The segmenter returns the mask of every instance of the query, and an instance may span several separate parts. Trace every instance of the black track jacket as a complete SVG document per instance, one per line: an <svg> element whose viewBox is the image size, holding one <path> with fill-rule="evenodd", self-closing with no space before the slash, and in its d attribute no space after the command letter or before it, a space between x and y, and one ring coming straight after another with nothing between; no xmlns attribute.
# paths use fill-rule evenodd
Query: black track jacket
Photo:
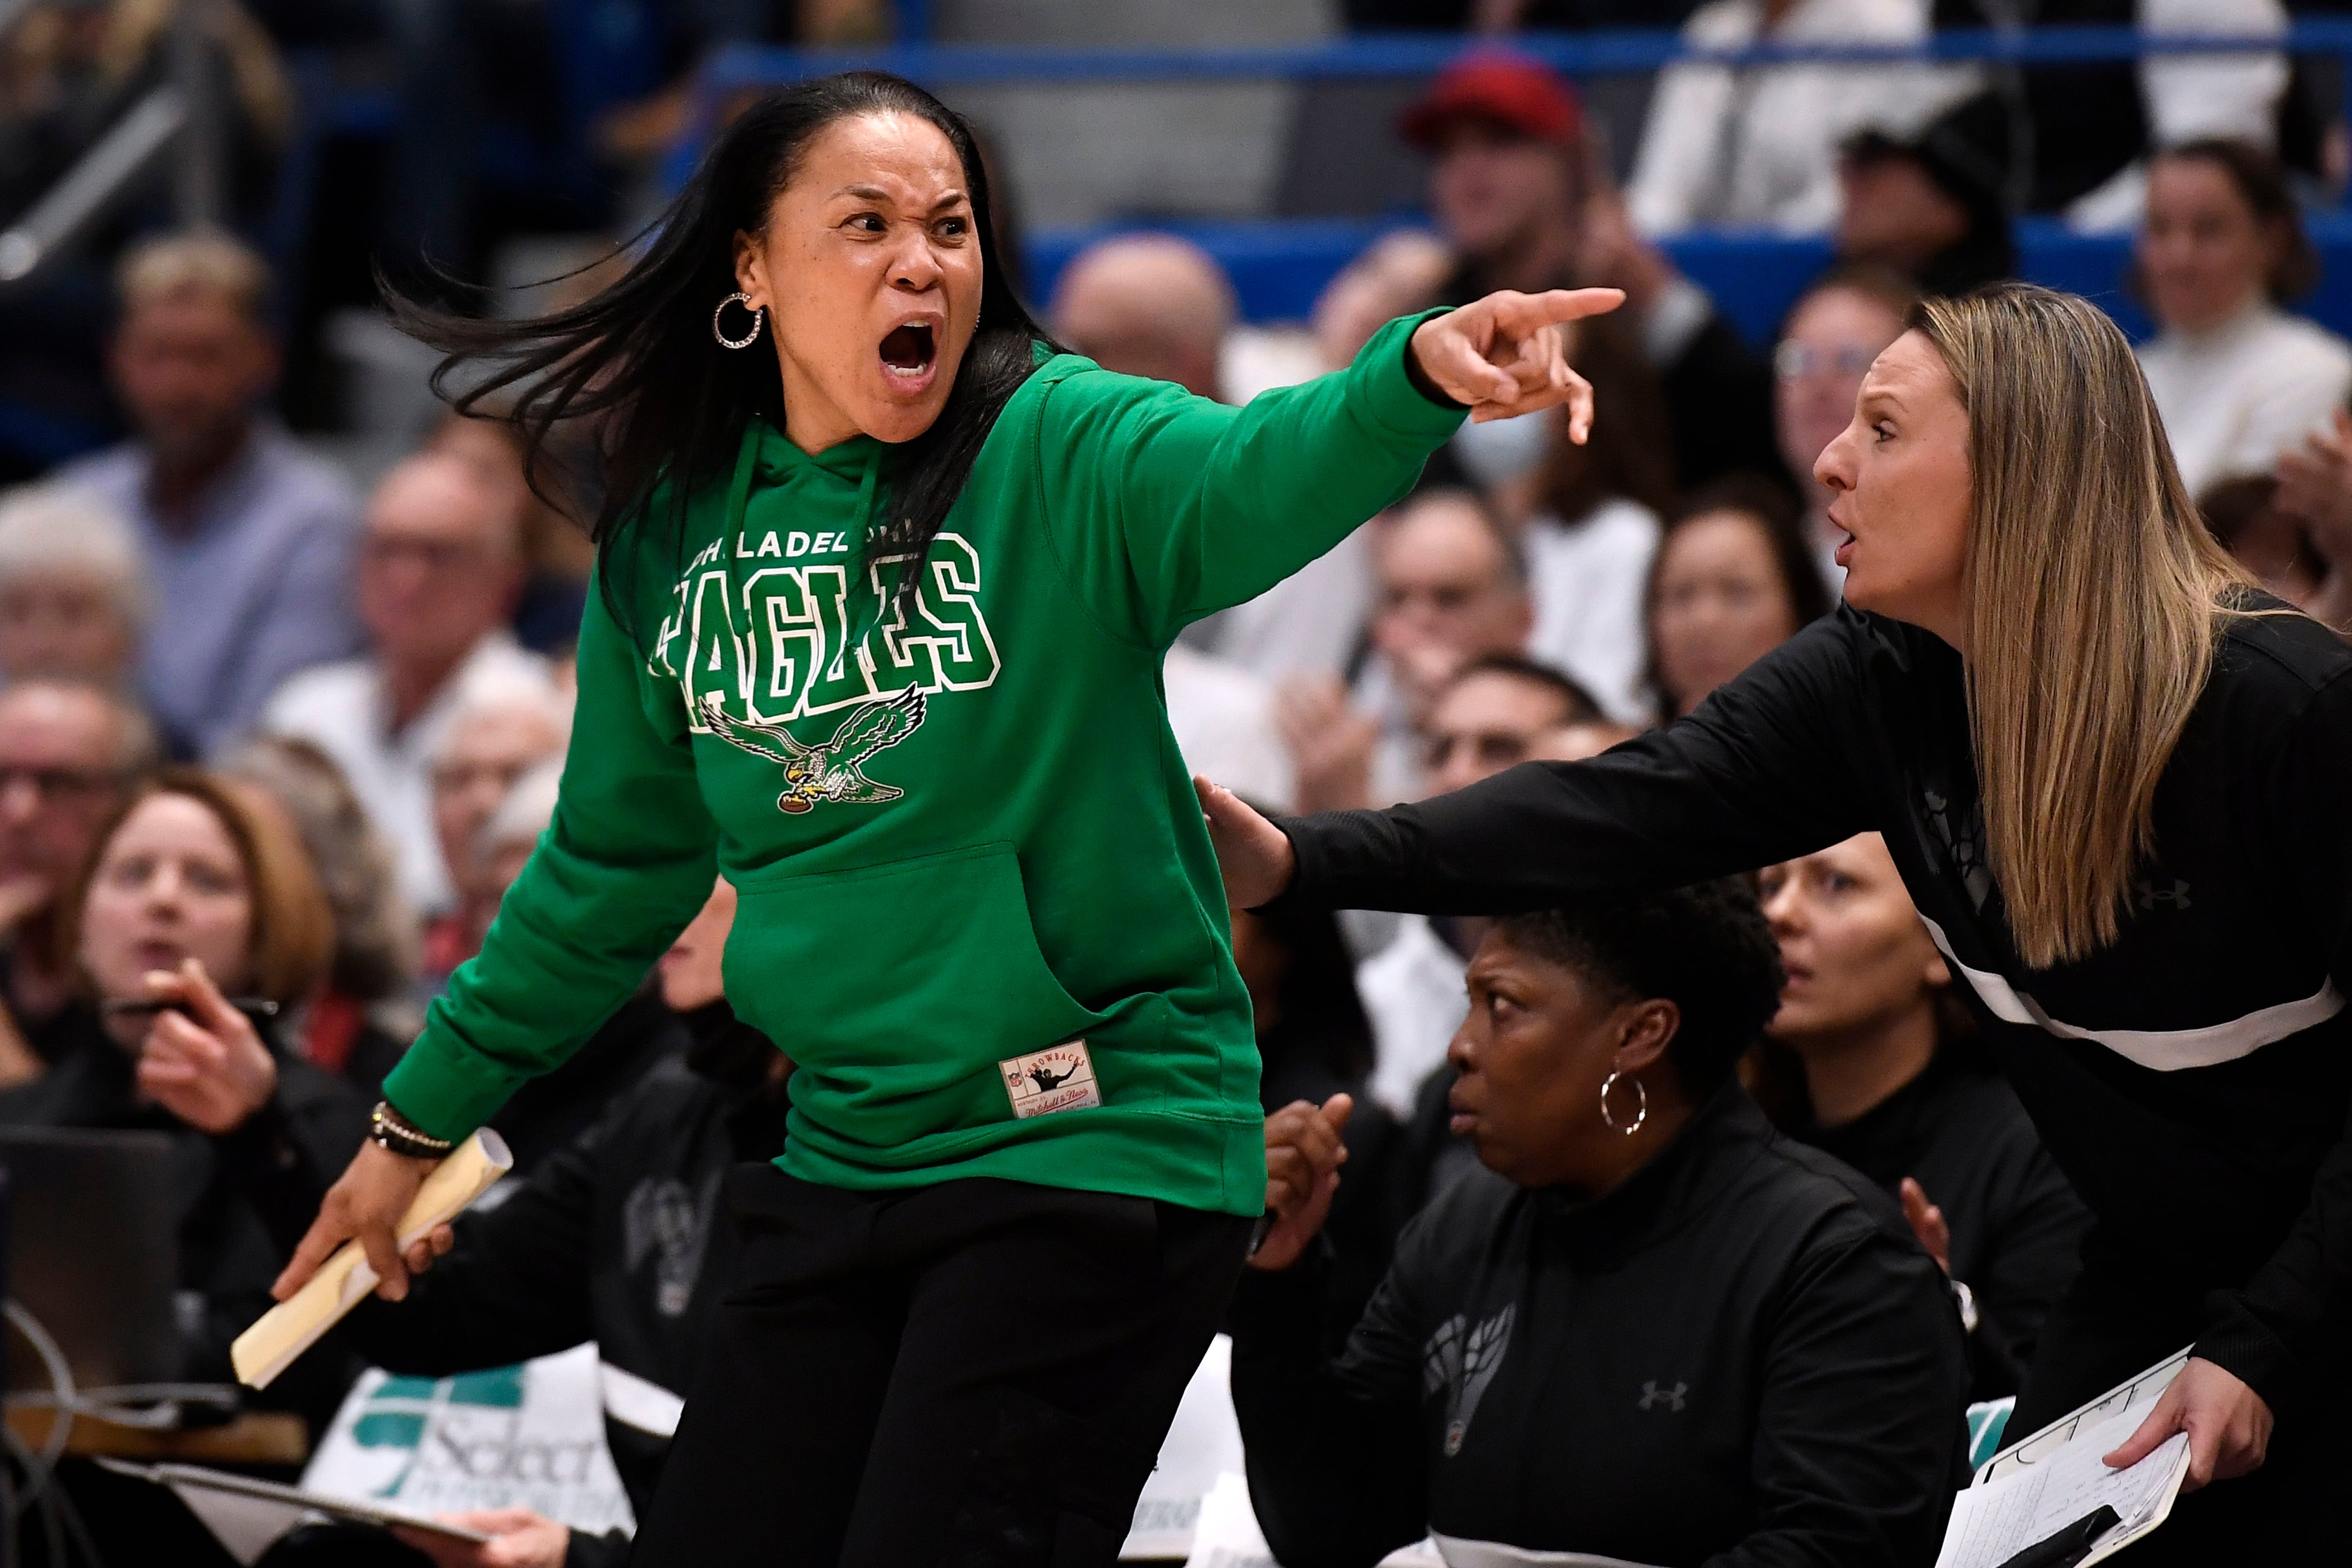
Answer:
<svg viewBox="0 0 2352 1568"><path fill-rule="evenodd" d="M1391 1270L1335 1364L1317 1344L1324 1268L1307 1259L1281 1274L1245 1273L1233 1310L1233 1384L1255 1510L1286 1568L1355 1568L1432 1529L1445 1536L1670 1565L1908 1568L1933 1561L1953 1490L1965 1481L1965 1351L1943 1279L1885 1193L1841 1163L1777 1133L1734 1082L1714 1094L1675 1141L1618 1188L1595 1202L1518 1187L1480 1168L1453 1184L1406 1228Z"/></svg>

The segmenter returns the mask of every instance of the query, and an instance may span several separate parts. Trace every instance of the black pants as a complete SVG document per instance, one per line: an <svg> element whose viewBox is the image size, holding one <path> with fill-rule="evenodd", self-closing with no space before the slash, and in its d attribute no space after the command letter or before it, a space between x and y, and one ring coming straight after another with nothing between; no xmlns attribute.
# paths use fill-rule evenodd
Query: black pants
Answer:
<svg viewBox="0 0 2352 1568"><path fill-rule="evenodd" d="M2210 1568L2241 1563L2276 1568L2352 1562L2341 1519L2341 1500L2352 1481L2352 1443L2340 1413L2349 1389L2339 1367L2326 1371L2294 1408L2274 1412L2277 1420L2263 1467L2245 1477L2217 1482L2179 1500L2164 1525L2116 1559L2135 1568ZM2095 1239L2086 1248L2084 1270L2042 1329L2033 1360L2006 1435L2020 1439L2194 1342L2204 1317L2202 1289L2103 1253Z"/></svg>
<svg viewBox="0 0 2352 1568"><path fill-rule="evenodd" d="M653 1568L1068 1568L1113 1563L1183 1390L1213 1336L1241 1266L1251 1221L1143 1200L976 1178L892 1194L861 1194L806 1184L761 1164L732 1172L728 1196L744 1243L735 1290L721 1303L656 1495L631 1560Z"/></svg>

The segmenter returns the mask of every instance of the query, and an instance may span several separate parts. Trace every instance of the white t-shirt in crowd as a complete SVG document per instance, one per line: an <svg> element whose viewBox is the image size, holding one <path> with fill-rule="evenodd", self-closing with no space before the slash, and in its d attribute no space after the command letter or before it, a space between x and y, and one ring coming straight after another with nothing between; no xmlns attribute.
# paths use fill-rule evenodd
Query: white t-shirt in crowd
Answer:
<svg viewBox="0 0 2352 1568"><path fill-rule="evenodd" d="M1293 769L1274 719L1274 690L1270 683L1239 667L1179 644L1170 647L1162 671L1169 722L1188 770L1207 776L1249 800L1278 809L1289 809L1294 798Z"/></svg>
<svg viewBox="0 0 2352 1568"><path fill-rule="evenodd" d="M1875 128L1907 139L1974 87L1977 73L1958 68L1828 62L1731 68L1700 63L1673 64L1659 75L1628 194L1629 216L1646 235L1666 236L1704 225L1761 226L1792 233L1823 232L1835 223L1842 201L1836 168L1839 145L1860 130ZM1799 0L1769 36L1779 43L1912 43L1929 34L1926 0ZM1715 0L1691 15L1681 34L1694 47L1735 50L1758 42L1763 31L1762 0Z"/></svg>
<svg viewBox="0 0 2352 1568"><path fill-rule="evenodd" d="M1410 1117L1420 1084L1443 1062L1451 1040L1469 1011L1465 978L1467 963L1438 936L1426 916L1403 916L1393 941L1357 967L1357 987L1373 1032L1375 1060L1368 1091L1401 1120Z"/></svg>
<svg viewBox="0 0 2352 1568"><path fill-rule="evenodd" d="M309 740L322 748L343 770L362 805L395 850L401 892L422 915L447 908L455 899L432 821L431 763L449 720L467 707L509 691L535 689L551 697L556 689L545 659L521 647L501 628L485 637L404 730L392 731L379 672L372 657L314 667L289 679L267 702L257 725L264 732Z"/></svg>
<svg viewBox="0 0 2352 1568"><path fill-rule="evenodd" d="M2192 499L2221 479L2271 473L2280 453L2325 423L2352 391L2352 345L2317 325L2262 300L2219 327L2200 333L2166 332L2139 349L2140 361L2183 479Z"/></svg>
<svg viewBox="0 0 2352 1568"><path fill-rule="evenodd" d="M1659 520L1648 509L1629 500L1611 499L1570 524L1540 516L1530 524L1525 541L1535 616L1528 648L1529 658L1557 668L1585 687L1610 718L1627 724L1643 725L1650 715L1644 700L1643 600L1660 535Z"/></svg>

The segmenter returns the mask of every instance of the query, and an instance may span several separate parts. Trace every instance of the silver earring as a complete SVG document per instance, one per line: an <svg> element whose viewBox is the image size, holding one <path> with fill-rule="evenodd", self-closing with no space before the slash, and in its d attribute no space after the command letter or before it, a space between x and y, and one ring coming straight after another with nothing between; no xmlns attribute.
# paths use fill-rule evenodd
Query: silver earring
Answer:
<svg viewBox="0 0 2352 1568"><path fill-rule="evenodd" d="M714 310L712 320L712 332L715 339L723 348L740 350L750 347L759 337L764 322L764 307L751 309L748 293L737 292L725 297ZM728 338L720 325L720 319L727 306L741 302L751 312L752 320L750 331L739 340Z"/></svg>
<svg viewBox="0 0 2352 1568"><path fill-rule="evenodd" d="M1638 1077L1632 1079L1637 1092L1637 1111L1631 1124L1621 1127L1614 1120L1610 1104L1610 1095L1622 1075L1613 1069L1604 1080L1601 1089L1601 1116L1606 1127L1630 1137L1639 1131L1646 1120L1647 1110L1645 1087Z"/></svg>

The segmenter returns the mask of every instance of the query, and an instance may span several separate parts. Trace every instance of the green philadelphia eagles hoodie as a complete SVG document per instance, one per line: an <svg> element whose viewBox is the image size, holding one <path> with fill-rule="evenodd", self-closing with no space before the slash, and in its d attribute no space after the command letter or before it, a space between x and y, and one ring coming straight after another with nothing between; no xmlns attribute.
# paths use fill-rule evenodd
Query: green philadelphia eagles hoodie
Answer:
<svg viewBox="0 0 2352 1568"><path fill-rule="evenodd" d="M881 1190L977 1175L1160 1199L1202 1210L1255 1215L1265 1195L1258 1068L1249 1002L1232 959L1219 870L1164 709L1161 656L1183 625L1273 586L1404 493L1460 419L1407 379L1411 317L1384 327L1349 369L1232 407L1055 355L1009 398L908 595L894 594L905 560L859 566L887 447L860 437L812 458L762 421L747 430L732 483L691 500L682 552L616 584L637 636L625 635L592 586L578 647L578 707L555 817L473 960L458 971L383 1091L425 1131L454 1140L485 1121L522 1080L552 1068L629 994L723 875L740 893L723 971L731 1005L795 1061L782 1169L814 1184Z"/></svg>

